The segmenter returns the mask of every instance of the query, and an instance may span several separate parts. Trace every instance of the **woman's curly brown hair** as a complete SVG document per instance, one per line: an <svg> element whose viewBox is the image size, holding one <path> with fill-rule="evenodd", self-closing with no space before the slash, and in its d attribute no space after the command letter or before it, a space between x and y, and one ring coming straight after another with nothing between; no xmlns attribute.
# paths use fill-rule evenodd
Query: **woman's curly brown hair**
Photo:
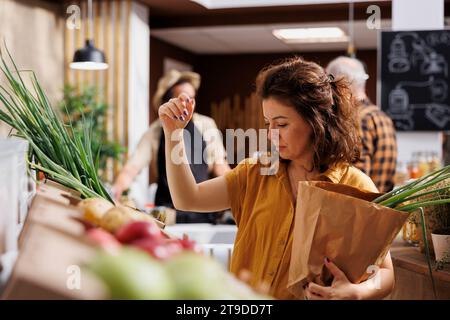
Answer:
<svg viewBox="0 0 450 320"><path fill-rule="evenodd" d="M261 70L256 79L256 90L259 97L263 99L272 98L293 107L312 128L312 143L314 155L313 161L314 169L318 169L322 172L339 163L353 164L359 156L359 150L358 146L360 141L355 111L353 107L351 93L348 82L344 79L336 79L327 75L323 68L314 62L306 61L299 57L295 57L284 60L280 63L272 65Z"/></svg>

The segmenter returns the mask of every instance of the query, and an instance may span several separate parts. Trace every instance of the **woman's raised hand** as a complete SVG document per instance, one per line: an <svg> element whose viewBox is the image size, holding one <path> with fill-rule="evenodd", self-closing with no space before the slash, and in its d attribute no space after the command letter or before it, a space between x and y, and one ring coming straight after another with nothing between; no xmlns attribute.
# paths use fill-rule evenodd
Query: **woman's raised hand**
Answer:
<svg viewBox="0 0 450 320"><path fill-rule="evenodd" d="M173 98L159 107L158 114L162 122L163 128L166 134L170 134L177 129L183 129L191 119L194 111L195 105L195 100L191 98L185 93L181 93L177 98Z"/></svg>

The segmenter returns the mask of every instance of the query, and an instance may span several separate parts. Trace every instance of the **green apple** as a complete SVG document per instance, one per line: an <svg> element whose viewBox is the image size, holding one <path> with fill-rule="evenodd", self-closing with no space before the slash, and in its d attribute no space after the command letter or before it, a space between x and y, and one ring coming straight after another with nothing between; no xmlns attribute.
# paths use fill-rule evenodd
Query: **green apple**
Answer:
<svg viewBox="0 0 450 320"><path fill-rule="evenodd" d="M174 285L168 273L160 262L156 261L146 253L140 250L129 248L124 248L117 255L112 255L105 252L101 252L88 267L99 277L104 281L109 288L112 299L130 299L143 300L158 299L162 300L174 298Z"/></svg>
<svg viewBox="0 0 450 320"><path fill-rule="evenodd" d="M214 300L231 299L232 297L224 288L224 282L227 277L227 272L219 263L211 258L190 252L184 252L164 262L166 267L175 284L176 292L176 299L205 299Z"/></svg>

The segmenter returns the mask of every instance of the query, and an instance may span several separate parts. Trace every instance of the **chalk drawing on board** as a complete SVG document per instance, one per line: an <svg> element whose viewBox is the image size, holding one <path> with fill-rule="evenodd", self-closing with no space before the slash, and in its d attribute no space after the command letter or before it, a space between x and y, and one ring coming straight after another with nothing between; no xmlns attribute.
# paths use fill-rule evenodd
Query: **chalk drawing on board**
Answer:
<svg viewBox="0 0 450 320"><path fill-rule="evenodd" d="M391 43L390 52L388 55L388 68L391 73L403 73L407 72L411 69L411 65L416 66L420 64L419 70L422 75L443 74L448 75L448 63L443 55L439 54L429 46L425 42L416 32L405 32L407 33L397 34ZM413 39L411 43L412 50L411 54L408 54L404 37L412 37Z"/></svg>
<svg viewBox="0 0 450 320"><path fill-rule="evenodd" d="M450 108L447 105L435 103L417 104L410 104L409 95L405 88L408 87L424 87L429 89L430 98L434 101L444 101L448 95L448 85L443 79L436 79L431 75L427 81L402 81L398 83L394 89L390 91L389 96L387 113L396 121L397 126L398 126L405 130L412 130L414 127L414 122L413 117L414 113L414 109L423 108L427 109L425 113L428 119L442 129L447 123L447 119Z"/></svg>
<svg viewBox="0 0 450 320"><path fill-rule="evenodd" d="M450 107L449 105L432 103L426 106L425 115L428 119L440 128L444 128L450 120Z"/></svg>
<svg viewBox="0 0 450 320"><path fill-rule="evenodd" d="M391 42L390 52L388 56L389 61L388 62L388 68L391 73L402 73L406 72L410 70L411 64L409 58L409 56L406 51L406 46L403 40L397 37Z"/></svg>

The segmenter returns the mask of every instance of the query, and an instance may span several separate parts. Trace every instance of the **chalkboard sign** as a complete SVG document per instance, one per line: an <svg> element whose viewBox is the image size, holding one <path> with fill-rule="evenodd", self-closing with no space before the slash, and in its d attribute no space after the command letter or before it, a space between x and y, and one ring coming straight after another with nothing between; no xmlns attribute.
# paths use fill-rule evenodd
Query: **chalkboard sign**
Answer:
<svg viewBox="0 0 450 320"><path fill-rule="evenodd" d="M450 41L450 30L431 30L429 31L403 31L399 32L387 31L381 31L379 53L380 86L379 91L380 95L381 107L392 119L397 129L403 131L445 131L450 130L450 104L449 87Z"/></svg>

